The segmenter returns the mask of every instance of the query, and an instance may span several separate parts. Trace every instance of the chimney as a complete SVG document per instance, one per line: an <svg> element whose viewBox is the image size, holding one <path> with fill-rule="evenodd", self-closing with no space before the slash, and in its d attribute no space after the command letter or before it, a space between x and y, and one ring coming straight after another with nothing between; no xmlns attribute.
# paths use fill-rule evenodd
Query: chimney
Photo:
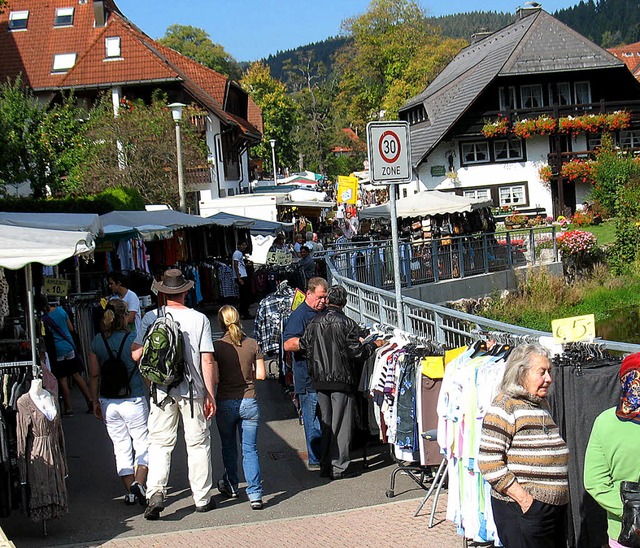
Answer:
<svg viewBox="0 0 640 548"><path fill-rule="evenodd" d="M542 9L542 4L534 1L529 1L524 3L521 7L517 8L516 12L517 20L522 20L523 18L536 13Z"/></svg>
<svg viewBox="0 0 640 548"><path fill-rule="evenodd" d="M103 0L93 0L94 9L95 27L100 28L104 27L106 23L106 11L105 6Z"/></svg>

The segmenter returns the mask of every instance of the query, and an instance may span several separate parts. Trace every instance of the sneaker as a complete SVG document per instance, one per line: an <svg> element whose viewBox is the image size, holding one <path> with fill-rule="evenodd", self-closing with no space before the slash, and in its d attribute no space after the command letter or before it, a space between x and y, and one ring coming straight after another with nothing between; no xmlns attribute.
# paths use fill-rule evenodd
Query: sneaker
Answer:
<svg viewBox="0 0 640 548"><path fill-rule="evenodd" d="M234 499L239 497L237 489L232 486L221 479L218 482L218 488L219 492L229 498L233 498Z"/></svg>
<svg viewBox="0 0 640 548"><path fill-rule="evenodd" d="M142 506L146 506L146 491L145 487L135 480L130 487L130 494L134 495L138 502Z"/></svg>
<svg viewBox="0 0 640 548"><path fill-rule="evenodd" d="M155 493L149 498L144 514L144 518L148 520L159 520L160 514L164 509L164 497L162 493Z"/></svg>
<svg viewBox="0 0 640 548"><path fill-rule="evenodd" d="M215 500L212 498L203 506L196 506L195 509L196 512L208 512L216 508Z"/></svg>
<svg viewBox="0 0 640 548"><path fill-rule="evenodd" d="M264 505L262 500L260 499L255 499L257 500L252 500L250 501L250 505L252 510L259 510L263 509Z"/></svg>
<svg viewBox="0 0 640 548"><path fill-rule="evenodd" d="M124 501L126 505L135 505L136 503L136 499L135 495L131 493L127 493L124 497Z"/></svg>

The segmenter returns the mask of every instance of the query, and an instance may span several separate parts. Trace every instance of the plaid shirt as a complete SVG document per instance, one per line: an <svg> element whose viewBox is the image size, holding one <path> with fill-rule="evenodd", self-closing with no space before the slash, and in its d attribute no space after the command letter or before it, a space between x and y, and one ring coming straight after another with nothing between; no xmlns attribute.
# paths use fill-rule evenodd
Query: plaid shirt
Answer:
<svg viewBox="0 0 640 548"><path fill-rule="evenodd" d="M275 292L269 295L260 301L256 314L254 322L254 337L259 344L265 354L277 351L280 349L283 322L288 318L291 313L291 307L294 295L294 290L287 285L286 281L283 281Z"/></svg>

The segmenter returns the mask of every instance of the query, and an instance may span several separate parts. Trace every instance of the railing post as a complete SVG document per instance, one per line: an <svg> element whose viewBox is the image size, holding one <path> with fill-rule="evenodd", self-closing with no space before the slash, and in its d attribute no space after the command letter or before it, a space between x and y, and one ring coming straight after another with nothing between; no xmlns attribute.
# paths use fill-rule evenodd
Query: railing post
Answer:
<svg viewBox="0 0 640 548"><path fill-rule="evenodd" d="M463 239L462 237L458 237L458 257L459 277L464 279L465 275L464 256Z"/></svg>
<svg viewBox="0 0 640 548"><path fill-rule="evenodd" d="M484 274L489 273L489 249L487 239L487 234L483 232L482 236L483 256L483 264Z"/></svg>
<svg viewBox="0 0 640 548"><path fill-rule="evenodd" d="M446 333L443 327L443 321L442 317L438 311L434 311L434 319L436 342L442 344L446 344Z"/></svg>
<svg viewBox="0 0 640 548"><path fill-rule="evenodd" d="M439 278L440 278L439 274L438 261L438 250L437 241L433 238L431 242L432 248L432 266L433 270L434 282L435 283L439 282Z"/></svg>
<svg viewBox="0 0 640 548"><path fill-rule="evenodd" d="M511 236L510 231L506 231L506 243L507 265L512 268L513 264L512 250L511 241Z"/></svg>
<svg viewBox="0 0 640 548"><path fill-rule="evenodd" d="M374 279L375 287L382 288L382 270L381 266L380 253L384 253L384 246L379 248L373 248L373 263Z"/></svg>
<svg viewBox="0 0 640 548"><path fill-rule="evenodd" d="M364 300L362 292L362 288L358 287L357 290L358 304L358 308L360 316L360 320L359 323L365 323L366 321L364 310Z"/></svg>
<svg viewBox="0 0 640 548"><path fill-rule="evenodd" d="M535 237L534 230L533 228L529 228L529 246L531 257L530 261L532 265L536 265L535 248Z"/></svg>
<svg viewBox="0 0 640 548"><path fill-rule="evenodd" d="M412 287L412 282L411 278L412 274L411 267L411 243L404 243L400 244L403 248L403 259L405 275L405 279L406 287Z"/></svg>
<svg viewBox="0 0 640 548"><path fill-rule="evenodd" d="M559 258L558 253L558 249L556 237L556 227L554 224L552 227L552 236L553 246L554 262L558 262Z"/></svg>
<svg viewBox="0 0 640 548"><path fill-rule="evenodd" d="M380 321L385 324L389 324L388 319L386 308L384 306L383 295L380 293L377 294L378 298L378 305L379 309Z"/></svg>

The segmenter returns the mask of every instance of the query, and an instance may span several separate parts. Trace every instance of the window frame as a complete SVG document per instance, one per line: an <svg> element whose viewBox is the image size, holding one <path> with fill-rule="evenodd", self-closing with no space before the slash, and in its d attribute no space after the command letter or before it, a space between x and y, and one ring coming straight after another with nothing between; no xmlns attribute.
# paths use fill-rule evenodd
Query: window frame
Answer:
<svg viewBox="0 0 640 548"><path fill-rule="evenodd" d="M52 67L52 72L57 74L61 73L65 73L72 69L75 65L77 60L77 53L72 53L54 54L54 57ZM69 65L68 61L73 59L73 62ZM59 61L60 64L56 69L56 65ZM67 59L67 63L63 62Z"/></svg>
<svg viewBox="0 0 640 548"><path fill-rule="evenodd" d="M525 84L520 86L521 109L531 109L540 108L545 106L544 101L544 90L542 84ZM525 104L524 90L539 91L539 104L529 106ZM533 93L530 96L531 100L535 98Z"/></svg>
<svg viewBox="0 0 640 548"><path fill-rule="evenodd" d="M583 105L581 104L590 105L592 102L592 96L591 92L590 81L578 81L574 82L573 86L574 90L575 104L578 105ZM588 101L579 100L578 86L583 84L586 88L588 97ZM587 109L593 108L591 106L581 107Z"/></svg>
<svg viewBox="0 0 640 548"><path fill-rule="evenodd" d="M112 36L108 37L105 37L105 59L116 59L121 58L122 51L121 50L121 45L122 41L120 36ZM109 54L112 48L117 48L117 54ZM117 42L117 46L111 46L111 48L109 44L113 44Z"/></svg>
<svg viewBox="0 0 640 548"><path fill-rule="evenodd" d="M634 148L640 148L640 130L620 130L618 143L621 148L633 149ZM623 140L627 135L630 140L630 145L623 145Z"/></svg>
<svg viewBox="0 0 640 548"><path fill-rule="evenodd" d="M22 31L28 29L28 23L30 14L29 10L17 10L9 13L8 26L8 31ZM24 22L24 24L21 23Z"/></svg>
<svg viewBox="0 0 640 548"><path fill-rule="evenodd" d="M525 181L520 183L514 183L506 185L502 185L498 187L498 203L499 207L523 207L528 205L528 200L527 185ZM514 196L512 191L515 189L522 189L522 202L513 201ZM503 194L506 190L510 193L510 200L503 200Z"/></svg>
<svg viewBox="0 0 640 548"><path fill-rule="evenodd" d="M489 143L486 139L483 141L468 141L460 143L460 151L461 165L465 166L468 165L486 164L491 162L491 157ZM481 160L477 160L469 161L466 160L465 146L474 146L474 156L477 157L479 145L485 147L486 158Z"/></svg>
<svg viewBox="0 0 640 548"><path fill-rule="evenodd" d="M493 141L493 161L502 163L507 162L521 161L525 159L524 143L522 139L497 139ZM506 143L507 158L498 158L498 153L495 146L499 143ZM511 148L511 144L517 143L520 149L519 152L519 156L510 156Z"/></svg>
<svg viewBox="0 0 640 548"><path fill-rule="evenodd" d="M517 103L516 86L503 86L499 88L499 111L516 110L517 108ZM510 105L506 104L506 99L510 99Z"/></svg>
<svg viewBox="0 0 640 548"><path fill-rule="evenodd" d="M59 7L55 9L54 24L54 28L65 27L72 27L74 23L75 9L74 7Z"/></svg>
<svg viewBox="0 0 640 548"><path fill-rule="evenodd" d="M573 100L572 87L570 82L558 82L556 85L556 100L557 98L556 105L562 106L571 105ZM562 95L560 90L561 86L566 86L566 90L568 93L568 101L565 103L561 103L560 99Z"/></svg>
<svg viewBox="0 0 640 548"><path fill-rule="evenodd" d="M475 188L463 189L463 195L465 198L469 198L474 200L481 201L481 200L486 201L492 200L490 188L486 187L482 187L480 188ZM483 193L483 195L479 195L479 193Z"/></svg>

